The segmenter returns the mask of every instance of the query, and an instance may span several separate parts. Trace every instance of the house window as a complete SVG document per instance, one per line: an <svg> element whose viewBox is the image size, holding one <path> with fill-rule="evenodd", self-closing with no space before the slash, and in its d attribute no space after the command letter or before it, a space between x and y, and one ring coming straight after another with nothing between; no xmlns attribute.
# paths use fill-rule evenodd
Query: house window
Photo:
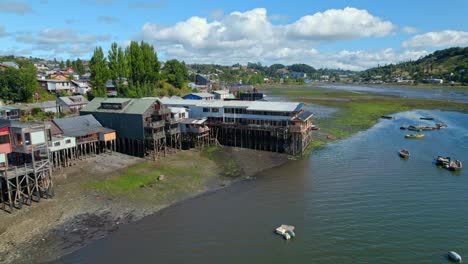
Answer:
<svg viewBox="0 0 468 264"><path fill-rule="evenodd" d="M217 113L218 111L219 113L219 109L217 108L211 108L211 112Z"/></svg>
<svg viewBox="0 0 468 264"><path fill-rule="evenodd" d="M54 146L57 147L61 145L59 141L55 142L54 141Z"/></svg>
<svg viewBox="0 0 468 264"><path fill-rule="evenodd" d="M203 112L210 112L210 108L203 108Z"/></svg>
<svg viewBox="0 0 468 264"><path fill-rule="evenodd" d="M4 135L0 136L0 144L6 144L10 143L9 135Z"/></svg>
<svg viewBox="0 0 468 264"><path fill-rule="evenodd" d="M30 133L25 133L24 136L25 140L25 144L27 145L31 145L31 138Z"/></svg>
<svg viewBox="0 0 468 264"><path fill-rule="evenodd" d="M66 139L65 142L66 144L70 144L71 143L71 139Z"/></svg>

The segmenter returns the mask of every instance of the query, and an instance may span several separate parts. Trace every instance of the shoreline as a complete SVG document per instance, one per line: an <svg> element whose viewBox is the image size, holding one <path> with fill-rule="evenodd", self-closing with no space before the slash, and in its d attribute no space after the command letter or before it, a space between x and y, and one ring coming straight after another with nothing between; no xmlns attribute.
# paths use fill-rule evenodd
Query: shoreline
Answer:
<svg viewBox="0 0 468 264"><path fill-rule="evenodd" d="M133 191L126 194L114 195L104 190L98 190L89 187L89 183L94 183L97 177L99 181L108 181L116 178L129 168L145 165L145 160L116 153L109 155L119 165L104 167L105 163L110 158L99 156L80 162L76 166L65 169L61 172L56 172L56 197L16 211L12 215L2 211L0 215L0 263L16 263L47 262L56 260L63 256L73 252L95 240L100 239L118 229L120 225L133 223L146 216L155 214L164 209L204 195L218 191L240 181L249 179L260 172L283 164L289 161L288 156L283 154L227 147L216 150L218 159L214 160L203 152L193 150L183 151L151 163L156 167L168 164L175 166L180 165L177 160L191 158L196 162L205 164L199 169L204 173L197 178L197 169L192 169L190 163L187 168L192 172L197 182L192 182L183 176L181 181L189 182L187 186L183 185L174 185L173 193L162 198L156 194L158 186L154 185L179 183L176 176L169 175L163 183L152 183L147 186L139 186L136 192L144 192L143 196L134 195ZM234 172L222 166L221 162L225 162L228 157L232 157L237 167ZM79 175L84 171L93 174Z"/></svg>

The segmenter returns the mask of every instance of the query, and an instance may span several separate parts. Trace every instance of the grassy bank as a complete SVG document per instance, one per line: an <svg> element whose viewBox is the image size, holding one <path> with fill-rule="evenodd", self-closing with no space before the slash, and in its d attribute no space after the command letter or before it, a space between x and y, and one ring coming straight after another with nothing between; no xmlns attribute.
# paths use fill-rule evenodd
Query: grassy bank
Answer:
<svg viewBox="0 0 468 264"><path fill-rule="evenodd" d="M110 197L122 197L140 201L167 203L196 192L203 191L206 187L206 183L211 179L217 176L219 170L213 161L197 152L188 152L182 151L173 156L163 159L156 162L152 161L144 161L140 163L129 167L119 173L89 182L85 187L93 189L97 193Z"/></svg>
<svg viewBox="0 0 468 264"><path fill-rule="evenodd" d="M321 105L338 109L330 118L316 119L315 123L321 128L320 132L315 135L309 150L323 145L330 141L326 136L331 134L334 139L343 139L357 132L368 129L377 123L380 116L417 109L436 109L454 111L468 112L468 107L466 104L443 101L405 98L356 92L335 90L323 88L301 87L294 88L288 87L287 89L283 88L269 88L267 91L268 94L287 97L292 100Z"/></svg>

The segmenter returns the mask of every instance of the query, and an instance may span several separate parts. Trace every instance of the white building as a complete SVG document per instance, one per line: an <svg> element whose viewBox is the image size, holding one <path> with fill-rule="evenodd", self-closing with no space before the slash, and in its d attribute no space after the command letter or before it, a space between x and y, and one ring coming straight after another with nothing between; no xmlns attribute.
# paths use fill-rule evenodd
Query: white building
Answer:
<svg viewBox="0 0 468 264"><path fill-rule="evenodd" d="M71 81L65 80L56 80L48 79L46 80L38 80L40 86L47 90L48 92L53 93L58 93L59 91L63 91L68 93L72 93L74 91L74 87L71 83Z"/></svg>

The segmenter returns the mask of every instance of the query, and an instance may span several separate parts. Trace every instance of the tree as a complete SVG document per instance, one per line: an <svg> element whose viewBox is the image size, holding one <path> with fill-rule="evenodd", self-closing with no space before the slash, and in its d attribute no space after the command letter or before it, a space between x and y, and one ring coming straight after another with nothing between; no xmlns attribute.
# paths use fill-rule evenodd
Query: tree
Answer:
<svg viewBox="0 0 468 264"><path fill-rule="evenodd" d="M72 62L72 67L75 71L77 74L81 75L85 73L85 69L83 65L83 62L78 58L77 60Z"/></svg>
<svg viewBox="0 0 468 264"><path fill-rule="evenodd" d="M178 61L179 60L171 59L173 60L166 61L163 72L166 78L167 82L174 86L175 87L180 89L183 88L188 79L188 73L186 68L184 64Z"/></svg>
<svg viewBox="0 0 468 264"><path fill-rule="evenodd" d="M117 43L113 42L111 48L108 53L108 65L110 72L110 77L116 87L119 96L128 96L128 90L124 83L125 78L127 78L128 74L127 62L125 55L121 47L118 47Z"/></svg>
<svg viewBox="0 0 468 264"><path fill-rule="evenodd" d="M64 62L62 61L64 60L60 61L59 66L60 69L63 69L65 66Z"/></svg>
<svg viewBox="0 0 468 264"><path fill-rule="evenodd" d="M106 83L110 76L108 66L101 47L96 47L94 51L93 55L89 63L89 65L91 72L91 80L92 92L93 96L101 97L105 97L107 95L106 88Z"/></svg>
<svg viewBox="0 0 468 264"><path fill-rule="evenodd" d="M2 99L10 100L17 102L25 102L32 101L32 97L34 93L38 88L38 84L36 78L37 73L35 68L33 64L29 61L25 60L18 60L17 62L21 68L17 69L9 67L2 71L0 71L0 95Z"/></svg>
<svg viewBox="0 0 468 264"><path fill-rule="evenodd" d="M128 92L130 97L131 96L137 97L140 93L139 88L142 83L143 78L144 66L143 57L141 49L137 42L132 41L125 51L129 69L129 73L128 77L130 88Z"/></svg>
<svg viewBox="0 0 468 264"><path fill-rule="evenodd" d="M69 58L68 60L67 58L66 62L66 66L67 68L72 66L72 64Z"/></svg>

